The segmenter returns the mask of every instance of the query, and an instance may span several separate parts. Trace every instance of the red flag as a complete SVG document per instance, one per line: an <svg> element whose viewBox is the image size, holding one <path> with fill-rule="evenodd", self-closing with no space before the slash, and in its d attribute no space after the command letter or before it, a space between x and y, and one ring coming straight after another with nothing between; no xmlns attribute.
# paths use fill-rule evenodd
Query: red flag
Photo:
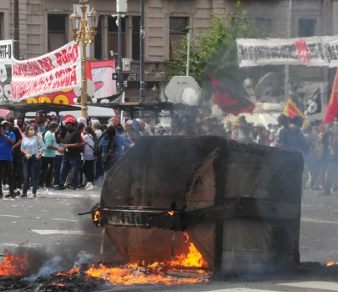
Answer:
<svg viewBox="0 0 338 292"><path fill-rule="evenodd" d="M217 80L214 76L211 76L211 87L213 91L214 95L213 101L225 112L237 115L241 113L252 113L254 109L255 104L248 100L241 91L239 88L235 88L233 84L226 80L221 81Z"/></svg>
<svg viewBox="0 0 338 292"><path fill-rule="evenodd" d="M303 117L303 115L301 111L298 108L294 101L289 97L285 106L283 113L286 116L290 119L297 117Z"/></svg>
<svg viewBox="0 0 338 292"><path fill-rule="evenodd" d="M323 123L332 123L336 114L338 114L338 69L336 69L336 72L333 84L329 102L327 106L323 121L325 122Z"/></svg>

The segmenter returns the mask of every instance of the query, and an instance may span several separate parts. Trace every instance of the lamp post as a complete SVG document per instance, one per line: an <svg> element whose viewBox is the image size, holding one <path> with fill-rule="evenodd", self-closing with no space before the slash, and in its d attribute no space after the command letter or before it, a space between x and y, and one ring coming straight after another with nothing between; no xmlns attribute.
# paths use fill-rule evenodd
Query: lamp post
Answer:
<svg viewBox="0 0 338 292"><path fill-rule="evenodd" d="M140 102L144 102L145 100L145 90L144 71L144 40L145 36L144 21L144 15L145 11L144 4L144 0L141 0L140 3L140 12L141 16L140 23L140 81L139 100Z"/></svg>
<svg viewBox="0 0 338 292"><path fill-rule="evenodd" d="M123 85L122 64L122 17L124 17L123 13L127 13L128 4L128 0L116 0L116 10L117 14L116 15L112 15L113 17L117 17L117 19L116 23L118 28L118 45L117 64L116 68L117 78L117 89L118 93L121 93L124 89Z"/></svg>
<svg viewBox="0 0 338 292"><path fill-rule="evenodd" d="M82 62L81 71L81 116L87 118L88 114L88 107L87 105L88 101L87 86L86 65L87 57L86 53L86 49L87 45L93 43L96 34L97 22L97 13L93 7L88 14L86 13L88 5L88 0L80 0L79 2L82 14L78 15L75 10L70 17L73 33L73 40L79 44L80 44L82 53L81 64Z"/></svg>

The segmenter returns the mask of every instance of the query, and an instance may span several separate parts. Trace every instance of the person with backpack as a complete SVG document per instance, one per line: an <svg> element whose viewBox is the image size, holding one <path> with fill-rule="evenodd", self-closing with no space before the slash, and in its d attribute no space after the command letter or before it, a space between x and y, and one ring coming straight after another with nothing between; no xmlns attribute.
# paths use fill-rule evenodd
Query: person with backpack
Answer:
<svg viewBox="0 0 338 292"><path fill-rule="evenodd" d="M84 138L83 136L84 141L83 162L83 171L85 176L87 180L87 183L85 187L85 190L92 190L95 188L93 184L94 179L95 175L95 163L97 158L99 154L98 152L99 150L98 141L96 137L96 135L91 126L86 126L84 130Z"/></svg>
<svg viewBox="0 0 338 292"><path fill-rule="evenodd" d="M101 136L100 143L99 145L101 150L101 158L103 166L104 172L106 173L118 158L116 154L116 140L115 142L116 136L116 132L114 126L110 125Z"/></svg>

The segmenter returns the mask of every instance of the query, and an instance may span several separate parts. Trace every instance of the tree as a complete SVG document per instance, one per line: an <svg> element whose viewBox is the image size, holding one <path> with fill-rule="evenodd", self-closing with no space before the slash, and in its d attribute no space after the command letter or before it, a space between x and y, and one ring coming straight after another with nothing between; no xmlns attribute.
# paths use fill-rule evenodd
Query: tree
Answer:
<svg viewBox="0 0 338 292"><path fill-rule="evenodd" d="M238 82L242 79L243 72L240 71L237 60L237 53L236 38L252 37L257 34L253 26L245 15L245 12L241 9L239 0L237 1L234 8L234 12L225 16L211 15L211 22L207 31L198 33L196 37L191 40L190 61L190 75L194 77L202 86L209 83L211 72L216 77L226 78L234 82ZM187 41L183 41L180 45L176 53L176 59L168 64L167 71L168 78L175 75L185 75L186 70L187 48Z"/></svg>

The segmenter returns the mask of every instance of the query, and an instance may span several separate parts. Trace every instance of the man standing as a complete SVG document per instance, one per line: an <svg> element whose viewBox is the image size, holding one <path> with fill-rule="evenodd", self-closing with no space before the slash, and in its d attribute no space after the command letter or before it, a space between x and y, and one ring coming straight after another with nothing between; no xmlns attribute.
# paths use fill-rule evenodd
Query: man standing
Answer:
<svg viewBox="0 0 338 292"><path fill-rule="evenodd" d="M67 130L64 139L64 156L62 162L61 168L60 183L56 189L61 190L65 189L64 185L66 181L69 171L72 170L72 180L71 189L76 190L78 186L79 167L80 163L81 153L83 147L83 143L81 138L81 134L76 127L76 121L75 117L67 116L64 120L65 125Z"/></svg>
<svg viewBox="0 0 338 292"><path fill-rule="evenodd" d="M10 125L9 131L14 133L15 137L15 142L12 146L13 154L12 169L13 167L13 180L14 186L17 191L15 193L20 196L20 192L19 189L21 189L23 184L23 155L20 149L23 137L21 132L22 131L18 128L14 126L14 119L12 116L8 116L7 115L6 120Z"/></svg>
<svg viewBox="0 0 338 292"><path fill-rule="evenodd" d="M12 164L13 156L12 146L14 145L16 141L15 134L9 130L11 124L7 121L2 121L0 127L0 198L4 197L3 196L2 187L2 183L5 175L7 175L9 186L9 190L10 190L9 194L5 196L6 198L10 197L14 197L16 196L14 192L15 187L13 177L13 168Z"/></svg>

